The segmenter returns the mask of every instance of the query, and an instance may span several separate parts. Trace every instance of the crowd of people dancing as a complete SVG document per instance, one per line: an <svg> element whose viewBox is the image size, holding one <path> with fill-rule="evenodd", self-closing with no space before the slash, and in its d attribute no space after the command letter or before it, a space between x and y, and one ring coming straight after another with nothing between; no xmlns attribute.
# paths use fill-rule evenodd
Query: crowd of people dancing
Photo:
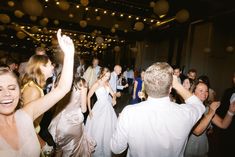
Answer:
<svg viewBox="0 0 235 157"><path fill-rule="evenodd" d="M75 49L73 41L67 35L61 35L61 30L58 30L57 35L58 44L63 54L63 66L55 66L53 60L47 56L44 49L37 48L34 55L26 62L21 63L18 69L12 58L1 59L0 76L0 156L7 157L44 157L48 156L65 157L110 157L116 154L126 153L128 157L207 157L210 149L215 147L208 142L208 135L213 129L219 131L221 145L226 144L227 140L234 139L234 126L233 117L235 113L235 72L233 76L233 88L227 89L220 103L216 97L216 93L210 85L209 78L205 75L197 77L197 71L191 68L185 76L179 66L171 66L165 62L157 62L148 67L137 72L128 66L123 73L122 68L118 63L111 69L99 65L99 58L93 58L91 66L86 67L84 59L80 58L79 66L74 66L74 55ZM126 92L130 97L128 102L120 113L115 112L115 107ZM219 148L228 150L232 149L232 145ZM226 133L218 129L229 129Z"/></svg>

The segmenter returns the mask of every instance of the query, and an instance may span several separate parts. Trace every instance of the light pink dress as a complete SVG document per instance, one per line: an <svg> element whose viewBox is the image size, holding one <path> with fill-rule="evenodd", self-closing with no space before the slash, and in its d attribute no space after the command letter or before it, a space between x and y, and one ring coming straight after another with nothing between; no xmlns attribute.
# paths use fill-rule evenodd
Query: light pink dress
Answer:
<svg viewBox="0 0 235 157"><path fill-rule="evenodd" d="M1 136L0 138L0 157L39 157L40 155L40 146L34 127L32 118L24 111L21 108L14 113L17 130L18 131L19 143L20 147L19 150L16 150L9 145Z"/></svg>
<svg viewBox="0 0 235 157"><path fill-rule="evenodd" d="M84 126L83 122L84 118L81 110L80 93L73 93L71 94L72 95L68 94L56 105L58 105L56 113L60 111L56 116L51 122L49 127L49 131L51 134L57 145L59 145L62 149L63 153L62 157L90 157L92 152L93 152L95 145L95 141L87 136L84 130ZM62 112L61 110L60 112L61 108L62 106ZM75 92L79 92L79 89L78 91Z"/></svg>

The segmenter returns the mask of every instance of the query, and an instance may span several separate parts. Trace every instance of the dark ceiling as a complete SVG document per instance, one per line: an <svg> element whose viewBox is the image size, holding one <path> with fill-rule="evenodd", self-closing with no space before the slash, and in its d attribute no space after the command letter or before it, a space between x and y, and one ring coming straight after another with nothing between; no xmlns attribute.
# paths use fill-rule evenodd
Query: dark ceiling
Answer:
<svg viewBox="0 0 235 157"><path fill-rule="evenodd" d="M182 29L187 29L187 25L192 22L198 20L210 20L218 16L234 15L235 9L235 1L231 0L168 0L169 9L165 17L161 18L154 12L150 4L153 0L90 0L88 6L82 6L80 0L67 0L69 7L66 8L66 5L61 9L58 4L59 0L38 0L43 8L43 10L36 20L31 20L29 14L23 5L26 0L0 0L0 15L5 14L10 17L10 21L5 22L0 20L0 49L8 51L31 51L36 46L42 44L47 46L51 46L51 41L57 29L62 28L63 32L70 36L72 35L78 49L79 47L81 51L87 51L92 50L101 52L118 45L122 45L136 40L149 39L159 33L166 33L170 31L176 31ZM180 23L173 19L170 21L157 26L156 27L156 22L160 21L161 22L174 18L178 11L183 9L188 10L190 17L186 22ZM143 30L139 31L133 29L136 22L142 22L144 26ZM21 11L24 15L21 17L16 17L15 12L17 10ZM87 27L82 27L80 23L84 19L87 23ZM23 31L27 35L21 34L16 35L18 31ZM97 43L97 40L101 40L102 45ZM98 39L97 37L103 37Z"/></svg>

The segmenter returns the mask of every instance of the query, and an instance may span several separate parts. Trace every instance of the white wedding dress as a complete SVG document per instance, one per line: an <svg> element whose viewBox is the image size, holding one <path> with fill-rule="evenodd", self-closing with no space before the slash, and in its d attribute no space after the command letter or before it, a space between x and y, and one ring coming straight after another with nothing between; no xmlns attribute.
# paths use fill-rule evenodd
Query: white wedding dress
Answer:
<svg viewBox="0 0 235 157"><path fill-rule="evenodd" d="M105 86L101 86L95 91L96 97L97 95L97 100L92 109L92 111L93 115L91 119L90 117L87 118L86 127L87 134L93 138L96 142L96 146L95 151L92 156L95 157L111 157L112 153L111 154L110 143L111 138L116 126L117 118L116 114L110 101L109 94L109 90L104 87Z"/></svg>

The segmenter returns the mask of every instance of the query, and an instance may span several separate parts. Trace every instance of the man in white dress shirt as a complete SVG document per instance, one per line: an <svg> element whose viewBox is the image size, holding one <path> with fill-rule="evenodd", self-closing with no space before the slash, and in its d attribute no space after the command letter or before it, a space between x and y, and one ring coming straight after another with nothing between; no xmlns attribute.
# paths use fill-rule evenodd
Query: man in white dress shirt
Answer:
<svg viewBox="0 0 235 157"><path fill-rule="evenodd" d="M125 86L119 85L118 84L118 75L120 75L122 70L122 67L119 65L115 65L114 70L111 74L110 78L109 83L114 93L116 93L116 97L120 97L121 95L121 93L116 91L118 90L116 89L122 90L127 87L128 87L128 84L124 85Z"/></svg>
<svg viewBox="0 0 235 157"><path fill-rule="evenodd" d="M161 62L157 62L148 68L145 73L144 82L146 93L149 95L147 100L135 105L129 105L123 109L119 117L116 129L111 140L111 149L115 154L119 154L123 152L128 148L127 157L183 157L185 147L190 130L200 118L204 112L205 108L201 101L195 96L194 96L188 91L178 82L175 76L173 80L173 70L167 63ZM172 85L184 99L186 103L180 105L170 101L169 95Z"/></svg>

